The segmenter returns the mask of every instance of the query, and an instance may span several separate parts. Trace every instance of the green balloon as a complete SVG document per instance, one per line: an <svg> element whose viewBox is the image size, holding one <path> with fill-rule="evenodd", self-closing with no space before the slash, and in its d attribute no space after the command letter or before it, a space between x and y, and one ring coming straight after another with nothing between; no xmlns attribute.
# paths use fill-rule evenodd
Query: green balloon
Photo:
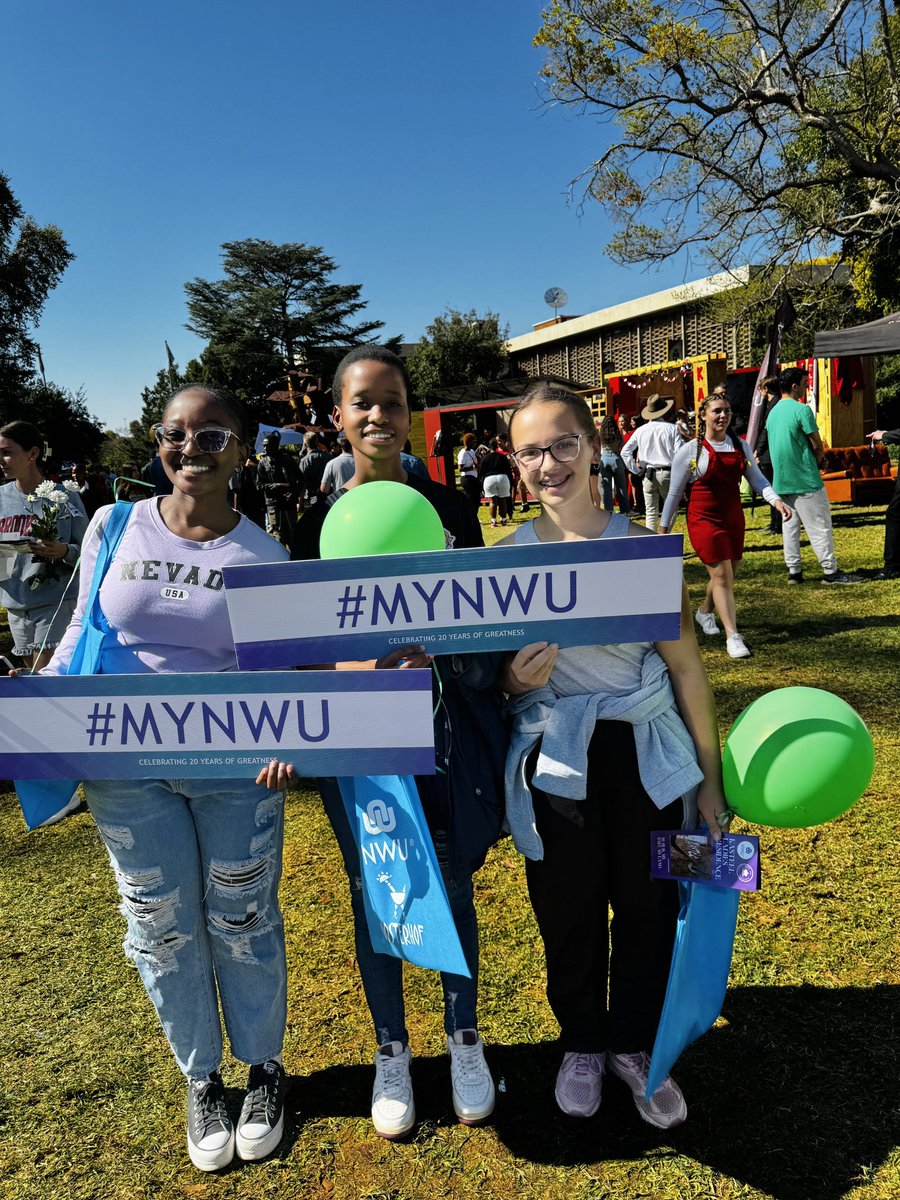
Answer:
<svg viewBox="0 0 900 1200"><path fill-rule="evenodd" d="M821 824L847 811L866 790L874 769L874 749L871 734L857 713L842 699L824 690L805 687L789 687L766 693L741 712L727 737L723 754L724 793L732 810L745 820L776 827L799 828Z"/></svg>
<svg viewBox="0 0 900 1200"><path fill-rule="evenodd" d="M331 506L323 523L320 538L320 556L325 559L437 550L446 548L446 539L441 519L432 505L413 487L394 481L374 481L351 488Z"/></svg>

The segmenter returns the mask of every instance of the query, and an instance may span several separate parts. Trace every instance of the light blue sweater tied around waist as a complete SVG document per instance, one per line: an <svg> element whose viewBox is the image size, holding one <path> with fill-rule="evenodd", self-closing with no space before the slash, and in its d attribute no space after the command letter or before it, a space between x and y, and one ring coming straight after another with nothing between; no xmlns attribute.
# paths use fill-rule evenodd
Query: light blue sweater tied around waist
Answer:
<svg viewBox="0 0 900 1200"><path fill-rule="evenodd" d="M506 711L512 720L511 742L505 770L506 821L516 848L529 859L542 860L543 846L536 827L532 797L525 775L526 760L533 747L542 739L532 785L547 793L581 802L586 796L588 748L597 720L624 721L633 725L641 784L660 810L682 796L685 807L684 827L696 825L696 793L703 776L696 759L694 743L678 711L666 665L656 650L650 647L643 660L639 688L621 696L599 692L558 697L549 685L509 700Z"/></svg>

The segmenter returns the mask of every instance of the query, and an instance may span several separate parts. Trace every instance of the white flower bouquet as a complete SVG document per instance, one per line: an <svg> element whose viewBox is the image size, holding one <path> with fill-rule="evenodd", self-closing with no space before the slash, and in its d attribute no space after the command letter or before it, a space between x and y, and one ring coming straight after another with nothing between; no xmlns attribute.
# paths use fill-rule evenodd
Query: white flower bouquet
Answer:
<svg viewBox="0 0 900 1200"><path fill-rule="evenodd" d="M40 501L40 509L36 511L29 535L29 540L47 542L59 540L58 523L60 516L68 512L68 492L79 490L74 480L66 480L61 487L50 480L44 480L26 498L30 505ZM50 560L34 555L31 561L42 565L42 570L33 577L29 584L30 590L37 590L43 583L58 579L60 575L60 560Z"/></svg>

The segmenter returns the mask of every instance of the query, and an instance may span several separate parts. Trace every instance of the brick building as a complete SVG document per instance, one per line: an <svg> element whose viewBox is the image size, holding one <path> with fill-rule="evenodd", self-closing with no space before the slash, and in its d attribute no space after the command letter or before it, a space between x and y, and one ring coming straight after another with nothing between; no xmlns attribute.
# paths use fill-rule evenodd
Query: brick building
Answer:
<svg viewBox="0 0 900 1200"><path fill-rule="evenodd" d="M717 275L580 316L556 318L536 325L532 332L508 339L512 372L532 376L554 375L567 378L585 388L596 386L605 376L708 354L725 354L728 370L752 366L750 322L723 323L714 321L705 310L705 301L720 293L749 282L757 270L748 265L731 273Z"/></svg>

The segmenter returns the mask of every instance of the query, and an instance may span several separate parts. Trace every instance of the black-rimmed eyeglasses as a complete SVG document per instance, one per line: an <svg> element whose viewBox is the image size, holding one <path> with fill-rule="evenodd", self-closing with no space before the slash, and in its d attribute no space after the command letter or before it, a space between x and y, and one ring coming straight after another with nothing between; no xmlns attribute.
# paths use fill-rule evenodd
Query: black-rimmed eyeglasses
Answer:
<svg viewBox="0 0 900 1200"><path fill-rule="evenodd" d="M557 439L545 447L526 447L518 451L511 453L521 467L528 469L538 468L542 465L545 454L549 453L554 460L564 464L574 461L579 455L581 442L583 434L565 436Z"/></svg>

